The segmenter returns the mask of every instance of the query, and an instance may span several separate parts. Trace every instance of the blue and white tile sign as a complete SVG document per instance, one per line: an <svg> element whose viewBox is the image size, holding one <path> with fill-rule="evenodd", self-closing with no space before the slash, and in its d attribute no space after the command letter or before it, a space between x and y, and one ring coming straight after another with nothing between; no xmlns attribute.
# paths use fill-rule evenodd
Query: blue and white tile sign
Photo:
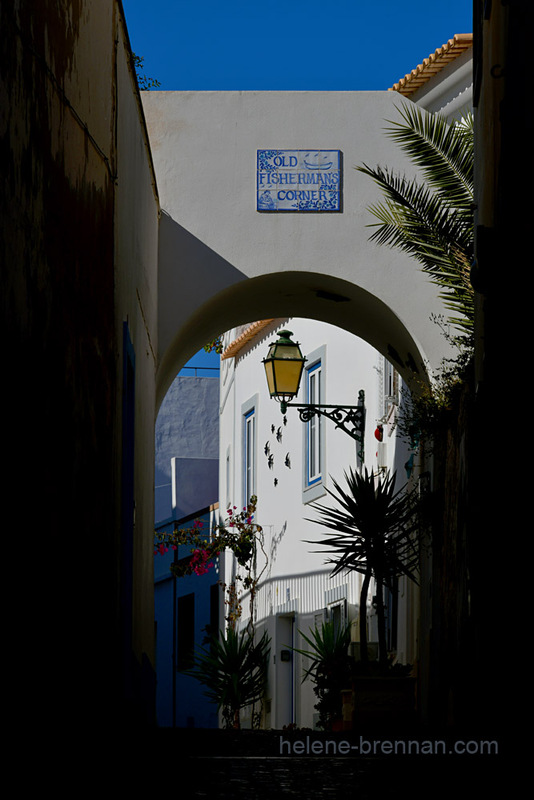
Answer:
<svg viewBox="0 0 534 800"><path fill-rule="evenodd" d="M257 150L257 210L269 212L284 211L341 211L341 153L337 150Z"/></svg>

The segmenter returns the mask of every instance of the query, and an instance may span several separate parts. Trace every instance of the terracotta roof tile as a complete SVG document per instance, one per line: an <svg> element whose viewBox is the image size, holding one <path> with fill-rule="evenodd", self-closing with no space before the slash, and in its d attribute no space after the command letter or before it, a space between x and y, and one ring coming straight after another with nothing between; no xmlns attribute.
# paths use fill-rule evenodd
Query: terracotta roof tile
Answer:
<svg viewBox="0 0 534 800"><path fill-rule="evenodd" d="M274 321L274 317L273 319L262 320L252 323L234 340L227 346L221 355L221 359L226 359L236 356L245 345L267 326Z"/></svg>
<svg viewBox="0 0 534 800"><path fill-rule="evenodd" d="M388 91L396 91L405 96L409 96L414 93L431 78L473 45L473 34L455 34L453 38L440 47L413 70L398 82L388 89Z"/></svg>

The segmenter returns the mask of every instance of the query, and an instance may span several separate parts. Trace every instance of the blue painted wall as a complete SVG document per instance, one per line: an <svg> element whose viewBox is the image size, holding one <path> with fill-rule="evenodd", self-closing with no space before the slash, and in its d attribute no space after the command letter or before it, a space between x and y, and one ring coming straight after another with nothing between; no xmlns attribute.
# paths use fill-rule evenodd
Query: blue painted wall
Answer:
<svg viewBox="0 0 534 800"><path fill-rule="evenodd" d="M154 555L155 587L155 608L157 651L156 656L157 685L156 700L157 723L161 727L202 727L213 728L218 726L216 707L203 695L204 687L194 678L186 675L174 668L178 661L177 641L173 634L173 627L178 624L178 599L191 593L195 594L194 621L195 647L201 646L206 635L206 627L210 624L211 614L210 599L212 586L217 584L219 577L217 564L205 574L174 578L169 570L175 553L171 549L166 555ZM209 526L209 514L199 514L198 518ZM194 519L189 519L181 527L190 527ZM174 524L172 520L164 528L171 531ZM184 555L185 548L180 548L180 556Z"/></svg>
<svg viewBox="0 0 534 800"><path fill-rule="evenodd" d="M190 527L197 516L209 526L209 513L205 509L218 502L219 402L218 369L203 369L208 360L199 353L199 369L195 369L195 358L174 381L162 404L156 423L155 482L155 525L158 530L172 530L175 523L183 520L181 527ZM205 698L200 682L174 669L177 657L175 630L179 598L194 592L194 629L195 645L200 647L205 637L205 628L210 622L210 605L211 587L218 582L218 565L203 575L174 579L169 569L175 553L170 550L166 555L154 555L157 690L156 695L157 724L162 727L217 727L216 707ZM219 363L213 356L209 360L210 367Z"/></svg>

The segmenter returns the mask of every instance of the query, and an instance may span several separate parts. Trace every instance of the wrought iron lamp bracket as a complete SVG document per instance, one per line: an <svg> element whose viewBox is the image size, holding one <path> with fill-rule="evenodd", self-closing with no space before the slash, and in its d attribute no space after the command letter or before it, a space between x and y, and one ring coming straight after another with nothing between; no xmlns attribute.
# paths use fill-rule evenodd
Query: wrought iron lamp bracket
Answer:
<svg viewBox="0 0 534 800"><path fill-rule="evenodd" d="M310 404L305 405L292 403L286 403L283 407L296 407L298 411L301 422L308 422L315 416L323 416L329 419L335 423L336 427L341 429L361 444L363 444L364 433L365 429L365 416L364 391L360 389L359 396L359 402L357 406L341 405L332 405Z"/></svg>

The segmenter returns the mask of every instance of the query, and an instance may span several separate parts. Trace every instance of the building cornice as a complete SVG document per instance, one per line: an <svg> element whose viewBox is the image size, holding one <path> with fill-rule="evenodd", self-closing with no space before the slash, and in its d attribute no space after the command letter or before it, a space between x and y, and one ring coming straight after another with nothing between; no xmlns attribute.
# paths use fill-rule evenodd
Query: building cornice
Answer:
<svg viewBox="0 0 534 800"><path fill-rule="evenodd" d="M388 91L396 91L407 97L413 94L449 64L473 46L473 34L456 34L414 69L398 82L388 89Z"/></svg>

